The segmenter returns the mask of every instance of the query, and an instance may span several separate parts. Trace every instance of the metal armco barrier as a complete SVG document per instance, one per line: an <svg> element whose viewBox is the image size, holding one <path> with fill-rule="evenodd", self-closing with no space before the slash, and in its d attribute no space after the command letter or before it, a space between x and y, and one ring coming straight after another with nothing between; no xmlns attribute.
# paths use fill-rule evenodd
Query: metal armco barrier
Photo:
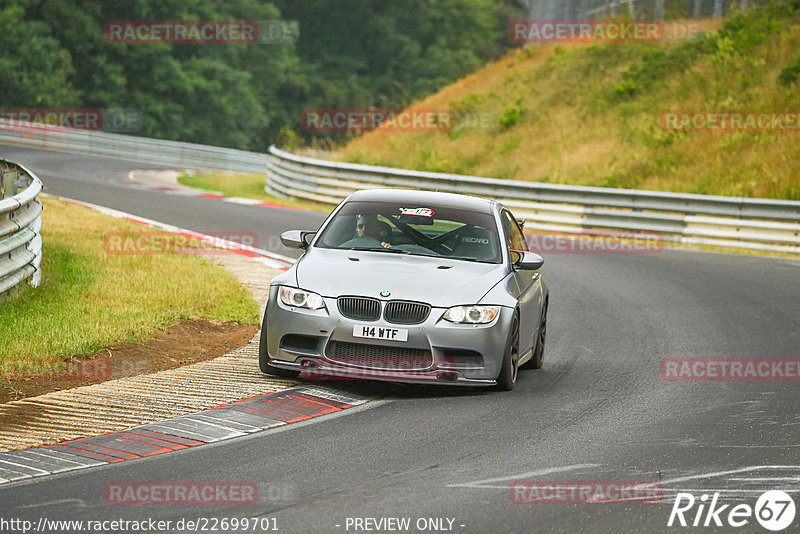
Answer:
<svg viewBox="0 0 800 534"><path fill-rule="evenodd" d="M38 197L42 189L42 184L38 177L23 166L0 160L0 171L2 175L0 194L0 295L27 279L33 287L38 286L41 278L40 265L42 256L41 219L42 205Z"/></svg>
<svg viewBox="0 0 800 534"><path fill-rule="evenodd" d="M98 156L102 156L172 166L179 168L263 173L266 163L266 155L247 151L189 143L155 139L95 131L71 129L4 119L0 119L0 139L3 143Z"/></svg>
<svg viewBox="0 0 800 534"><path fill-rule="evenodd" d="M501 200L520 217L528 219L527 228L547 231L606 234L610 231L659 233L666 240L689 244L699 244L800 253L800 202L635 190L560 185L416 171L336 162L301 157L270 146L269 155L225 148L93 131L78 130L25 123L0 119L0 142L92 155L142 161L180 168L267 173L265 191L273 196L306 199L334 205L358 189L385 187L423 189L475 195Z"/></svg>
<svg viewBox="0 0 800 534"><path fill-rule="evenodd" d="M271 146L265 192L274 196L306 199L335 205L351 193L360 189L392 187L434 190L495 198L512 208L516 216L527 219L526 228L555 232L607 234L611 231L659 233L666 240L689 244L698 244L800 253L800 202L779 200L673 193L639 190L573 186L504 180L472 176L425 172L312 159L291 154Z"/></svg>

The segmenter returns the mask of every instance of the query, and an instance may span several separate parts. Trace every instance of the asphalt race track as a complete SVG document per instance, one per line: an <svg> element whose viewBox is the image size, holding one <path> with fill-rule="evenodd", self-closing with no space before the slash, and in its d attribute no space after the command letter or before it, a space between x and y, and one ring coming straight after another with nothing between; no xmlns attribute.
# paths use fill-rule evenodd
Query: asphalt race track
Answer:
<svg viewBox="0 0 800 534"><path fill-rule="evenodd" d="M544 369L523 371L513 392L376 384L348 384L342 387L378 395L381 399L341 413L239 438L149 458L0 485L0 502L6 517L58 520L151 519L176 521L183 519L265 517L283 533L328 532L365 532L386 518L411 518L408 532L640 532L703 531L768 532L751 516L741 529L728 526L728 513L735 504L754 506L763 491L783 489L800 505L800 422L797 381L673 381L660 377L660 362L666 358L800 358L800 261L670 250L647 254L547 254L543 274L552 294ZM50 193L94 203L199 231L252 231L265 243L274 242L281 231L292 228L315 229L324 217L319 213L242 205L148 190L127 181L127 170L155 168L149 164L3 146L0 157L25 164L40 176ZM210 506L133 506L105 504L105 484L122 481L232 481L258 484L260 499L257 504ZM509 485L518 480L559 481L659 481L664 492L662 503L517 503L510 498ZM702 494L719 493L724 528L667 526L677 492L692 493L699 501L684 517L694 522ZM383 522L381 531L390 531L394 523ZM797 517L786 532L798 531ZM288 255L293 251L261 246Z"/></svg>
<svg viewBox="0 0 800 534"><path fill-rule="evenodd" d="M66 153L0 145L0 157L26 166L35 172L43 181L46 193L96 204L199 232L256 232L258 239L257 247L288 256L299 257L299 252L283 247L278 239L282 230L298 228L317 228L325 218L319 212L239 205L221 206L219 200L156 192L130 181L127 176L130 170L159 169L171 168L144 162L139 163L100 157L91 157Z"/></svg>

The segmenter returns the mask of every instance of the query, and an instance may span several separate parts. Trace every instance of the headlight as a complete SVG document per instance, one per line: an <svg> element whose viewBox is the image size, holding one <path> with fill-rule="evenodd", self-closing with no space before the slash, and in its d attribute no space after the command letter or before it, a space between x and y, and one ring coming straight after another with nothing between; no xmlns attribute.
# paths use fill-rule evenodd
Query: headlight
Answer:
<svg viewBox="0 0 800 534"><path fill-rule="evenodd" d="M459 306L448 309L443 315L443 319L454 323L477 324L484 324L493 321L500 311L500 306Z"/></svg>
<svg viewBox="0 0 800 534"><path fill-rule="evenodd" d="M283 303L288 306L310 309L319 309L324 307L324 302L321 296L315 293L295 288L287 287L281 287L280 292L280 298Z"/></svg>

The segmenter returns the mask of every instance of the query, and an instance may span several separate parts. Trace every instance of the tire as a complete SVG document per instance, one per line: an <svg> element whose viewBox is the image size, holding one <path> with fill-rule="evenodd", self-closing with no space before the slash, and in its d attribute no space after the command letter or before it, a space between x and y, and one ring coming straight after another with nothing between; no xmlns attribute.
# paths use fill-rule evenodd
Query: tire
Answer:
<svg viewBox="0 0 800 534"><path fill-rule="evenodd" d="M509 391L513 390L517 378L519 355L519 314L515 311L509 330L509 334L504 353L503 361L500 372L497 378L497 384L496 389L502 391Z"/></svg>
<svg viewBox="0 0 800 534"><path fill-rule="evenodd" d="M545 308L544 314L538 330L538 333L532 358L519 368L526 369L538 369L542 368L546 341L546 333L547 309Z"/></svg>
<svg viewBox="0 0 800 534"><path fill-rule="evenodd" d="M285 378L296 378L299 376L300 372L275 367L269 364L270 360L267 348L267 342L266 313L262 325L259 344L259 365L260 369L263 373Z"/></svg>

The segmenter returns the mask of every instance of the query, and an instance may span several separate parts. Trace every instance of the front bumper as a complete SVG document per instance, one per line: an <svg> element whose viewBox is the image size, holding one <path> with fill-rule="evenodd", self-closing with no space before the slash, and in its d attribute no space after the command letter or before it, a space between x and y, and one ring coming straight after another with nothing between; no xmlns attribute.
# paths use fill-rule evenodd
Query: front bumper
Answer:
<svg viewBox="0 0 800 534"><path fill-rule="evenodd" d="M267 348L271 365L284 369L300 371L302 376L309 378L365 379L409 383L432 383L446 385L494 386L502 364L513 309L503 307L493 322L485 325L454 324L440 319L446 308L432 308L428 317L423 323L415 325L388 324L382 317L376 321L356 321L343 316L339 311L336 298L324 298L325 309L312 310L289 307L278 301L278 286L272 286L266 312ZM402 328L408 330L408 339L404 342L362 338L353 336L353 327L357 325L367 325L379 328ZM408 358L410 364L389 366L378 361L385 354L412 354L416 356L397 356ZM330 350L337 344L370 355L361 360L342 358L341 351ZM425 364L420 362L423 354Z"/></svg>
<svg viewBox="0 0 800 534"><path fill-rule="evenodd" d="M300 358L299 362L288 362L280 360L271 360L271 365L281 368L300 372L300 377L307 379L354 379L384 381L403 383L434 383L438 385L486 386L496 386L496 379L478 379L466 378L459 371L440 370L435 372L407 372L372 369L356 368L329 362L319 358Z"/></svg>

